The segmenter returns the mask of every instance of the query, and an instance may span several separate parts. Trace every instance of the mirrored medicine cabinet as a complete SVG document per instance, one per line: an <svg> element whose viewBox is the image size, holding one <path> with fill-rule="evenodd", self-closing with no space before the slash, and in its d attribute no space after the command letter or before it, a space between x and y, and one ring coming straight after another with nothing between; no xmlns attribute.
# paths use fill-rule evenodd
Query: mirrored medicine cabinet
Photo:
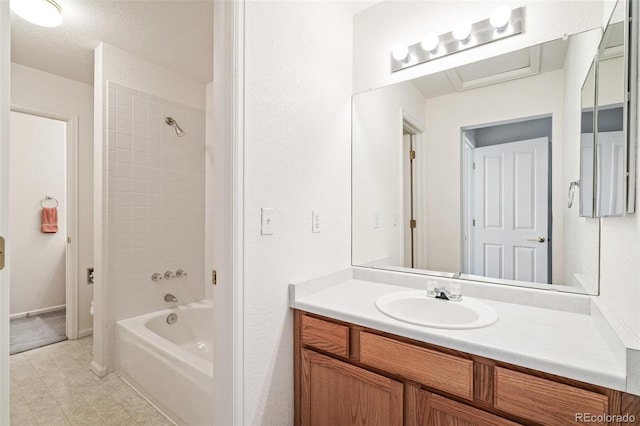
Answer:
<svg viewBox="0 0 640 426"><path fill-rule="evenodd" d="M354 95L352 107L352 264L359 266L578 293L598 294L600 217L623 215L635 211L635 174L635 119L636 86L625 82L636 79L637 58L626 54L638 48L629 49L628 5L619 0L604 31L600 27L406 81Z"/></svg>

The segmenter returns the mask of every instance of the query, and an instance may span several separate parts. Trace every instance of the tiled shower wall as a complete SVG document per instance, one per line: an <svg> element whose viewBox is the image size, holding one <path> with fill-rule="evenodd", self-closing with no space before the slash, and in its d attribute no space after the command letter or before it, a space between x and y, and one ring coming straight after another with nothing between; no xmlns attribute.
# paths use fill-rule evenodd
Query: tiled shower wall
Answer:
<svg viewBox="0 0 640 426"><path fill-rule="evenodd" d="M115 343L115 321L175 306L164 301L164 295L170 293L176 296L180 304L204 299L205 169L205 111L178 104L108 81L107 150L107 178L105 183L107 236L107 308L109 342ZM154 272L162 273L184 269L188 277L167 279L154 283L150 278ZM173 127L168 126L164 121L167 116L173 117L186 134L182 137L177 136ZM114 344L109 344L109 365L113 368Z"/></svg>

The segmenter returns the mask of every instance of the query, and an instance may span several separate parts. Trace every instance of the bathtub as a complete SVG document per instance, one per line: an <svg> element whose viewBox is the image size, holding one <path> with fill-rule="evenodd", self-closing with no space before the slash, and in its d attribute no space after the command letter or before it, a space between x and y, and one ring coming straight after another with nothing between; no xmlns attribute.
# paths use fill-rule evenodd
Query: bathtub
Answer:
<svg viewBox="0 0 640 426"><path fill-rule="evenodd" d="M213 314L211 301L200 301L185 305L119 321L116 327L116 369L121 376L176 423L188 425L212 425L213 371L213 362L212 331ZM177 322L168 325L167 319L170 314L177 314Z"/></svg>

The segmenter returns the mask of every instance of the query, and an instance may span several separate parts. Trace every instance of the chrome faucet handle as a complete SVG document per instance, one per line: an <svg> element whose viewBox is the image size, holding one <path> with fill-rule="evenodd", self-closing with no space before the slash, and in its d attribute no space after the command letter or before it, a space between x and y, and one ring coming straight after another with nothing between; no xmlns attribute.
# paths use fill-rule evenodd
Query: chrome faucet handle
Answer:
<svg viewBox="0 0 640 426"><path fill-rule="evenodd" d="M162 274L155 272L151 277L152 281L157 282L163 280L163 278Z"/></svg>
<svg viewBox="0 0 640 426"><path fill-rule="evenodd" d="M175 274L176 277L179 278L185 277L188 276L187 272L186 272L182 269L178 269Z"/></svg>
<svg viewBox="0 0 640 426"><path fill-rule="evenodd" d="M174 277L175 277L175 276L172 271L166 271L164 274L164 278L166 279L170 279Z"/></svg>
<svg viewBox="0 0 640 426"><path fill-rule="evenodd" d="M164 299L166 302L177 303L178 301L178 300L174 295L170 294L166 294L164 297Z"/></svg>

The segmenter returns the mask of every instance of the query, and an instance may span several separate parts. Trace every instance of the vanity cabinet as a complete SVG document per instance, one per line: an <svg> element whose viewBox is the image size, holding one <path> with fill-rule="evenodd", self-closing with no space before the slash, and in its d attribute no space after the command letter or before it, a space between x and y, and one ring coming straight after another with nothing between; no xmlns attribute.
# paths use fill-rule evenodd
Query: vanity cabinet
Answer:
<svg viewBox="0 0 640 426"><path fill-rule="evenodd" d="M433 345L296 310L294 335L295 357L295 425L402 425L406 426L467 425L487 426L528 425L558 425L579 424L575 418L583 413L601 418L590 418L590 424L619 424L614 417L607 419L602 415L631 415L640 420L640 397L609 389Z"/></svg>

